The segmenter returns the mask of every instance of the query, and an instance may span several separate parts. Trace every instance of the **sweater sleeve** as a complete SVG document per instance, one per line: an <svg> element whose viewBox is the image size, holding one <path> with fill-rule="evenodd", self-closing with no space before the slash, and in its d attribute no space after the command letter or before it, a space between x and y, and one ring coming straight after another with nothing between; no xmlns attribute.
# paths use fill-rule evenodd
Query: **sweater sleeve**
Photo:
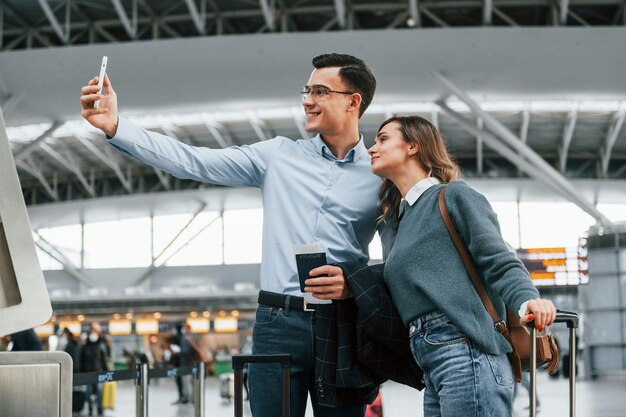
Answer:
<svg viewBox="0 0 626 417"><path fill-rule="evenodd" d="M449 185L445 197L446 205L456 227L471 255L489 290L500 295L508 307L517 312L523 302L540 297L539 293L532 283L526 269L522 263L508 247L501 234L496 214L485 197L471 188L464 181L455 181Z"/></svg>

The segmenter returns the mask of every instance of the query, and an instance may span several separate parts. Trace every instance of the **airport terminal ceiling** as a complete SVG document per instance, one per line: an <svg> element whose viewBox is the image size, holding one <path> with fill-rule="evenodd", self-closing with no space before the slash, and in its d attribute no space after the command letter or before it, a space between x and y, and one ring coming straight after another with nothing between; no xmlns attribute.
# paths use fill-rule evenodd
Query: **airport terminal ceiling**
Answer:
<svg viewBox="0 0 626 417"><path fill-rule="evenodd" d="M624 1L384 1L129 1L3 1L2 6L2 51L0 55L0 106L6 121L26 201L33 208L45 203L90 199L163 192L202 190L213 187L176 179L110 151L101 134L89 129L80 119L78 101L79 88L96 73L102 55L110 56L108 72L118 93L121 114L190 144L215 148L252 143L279 135L295 138L305 137L298 94L311 69L310 57L333 49L361 56L372 66L379 81L376 100L362 119L361 130L369 144L379 123L392 113L421 114L436 121L469 180L479 181L483 191L502 189L502 181L509 184L519 198L544 198L556 194L545 184L538 184L483 136L492 133L484 117L501 124L563 176L580 183L590 202L625 202L626 158L625 97L626 37ZM475 112L434 73L439 73L464 95L479 103L484 113ZM243 191L235 207L259 205L258 195ZM214 191L218 197L229 191L219 188Z"/></svg>

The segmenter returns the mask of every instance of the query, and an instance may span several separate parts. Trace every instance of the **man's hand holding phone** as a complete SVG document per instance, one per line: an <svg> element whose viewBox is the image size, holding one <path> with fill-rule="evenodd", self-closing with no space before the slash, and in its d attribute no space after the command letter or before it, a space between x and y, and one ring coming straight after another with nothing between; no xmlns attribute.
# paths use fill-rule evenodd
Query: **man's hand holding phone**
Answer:
<svg viewBox="0 0 626 417"><path fill-rule="evenodd" d="M106 73L104 73L103 83L99 86L100 77L95 77L89 81L87 86L82 87L80 100L81 102L81 115L93 126L101 130L108 136L112 137L116 135L118 121L117 98L116 94ZM106 94L102 95L101 86ZM96 109L95 104L98 100L98 105Z"/></svg>

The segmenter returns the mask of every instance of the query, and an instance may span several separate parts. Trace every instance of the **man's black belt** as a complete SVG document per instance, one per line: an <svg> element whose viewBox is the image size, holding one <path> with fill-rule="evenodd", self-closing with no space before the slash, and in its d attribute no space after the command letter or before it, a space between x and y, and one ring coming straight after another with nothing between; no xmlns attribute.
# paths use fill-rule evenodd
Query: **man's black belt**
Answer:
<svg viewBox="0 0 626 417"><path fill-rule="evenodd" d="M307 303L303 297L283 294L261 290L258 297L258 303L269 306L283 308L289 307L291 309L303 311L315 311L317 304Z"/></svg>

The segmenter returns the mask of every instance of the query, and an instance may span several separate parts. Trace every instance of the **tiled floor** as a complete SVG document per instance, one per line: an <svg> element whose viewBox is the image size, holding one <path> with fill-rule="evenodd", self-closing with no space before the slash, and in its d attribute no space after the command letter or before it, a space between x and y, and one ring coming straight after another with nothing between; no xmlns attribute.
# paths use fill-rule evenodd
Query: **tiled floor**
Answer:
<svg viewBox="0 0 626 417"><path fill-rule="evenodd" d="M577 385L577 417L626 417L626 378L617 378L612 380L579 381ZM422 394L410 388L393 383L388 383L383 386L383 409L385 417L415 417L422 416L421 404ZM149 393L149 417L194 417L194 408L190 405L179 406L170 404L176 399L176 390L173 379L160 380L158 385L151 385ZM548 417L568 416L568 385L565 379L553 379L541 374L538 378L538 391L540 395L541 406L538 415ZM205 417L234 417L233 403L224 402L219 396L218 381L214 378L208 378L206 384ZM106 416L135 417L135 387L130 383L119 383L116 409L104 412ZM528 402L526 393L523 388L515 403L515 417L527 416L529 411L524 409ZM243 415L251 416L247 403ZM314 413L309 409L306 416L312 417Z"/></svg>

